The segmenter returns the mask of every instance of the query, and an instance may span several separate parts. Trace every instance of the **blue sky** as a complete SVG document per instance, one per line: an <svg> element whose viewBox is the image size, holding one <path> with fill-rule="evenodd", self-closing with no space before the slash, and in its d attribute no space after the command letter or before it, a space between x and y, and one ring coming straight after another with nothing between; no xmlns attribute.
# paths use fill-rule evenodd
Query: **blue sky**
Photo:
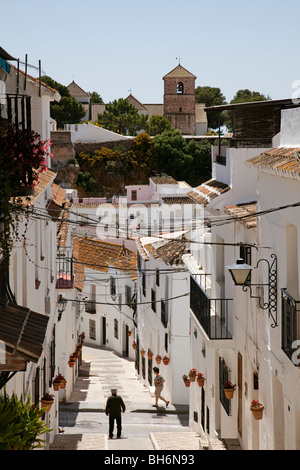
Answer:
<svg viewBox="0 0 300 470"><path fill-rule="evenodd" d="M29 63L37 66L40 58L43 71L61 84L67 85L73 80L86 91L97 91L106 102L126 97L131 89L134 96L144 103L163 103L163 76L176 66L180 56L182 65L197 76L196 86L210 86L219 87L229 103L238 89L246 88L270 95L272 99L290 98L294 92L293 82L300 80L300 30L299 26L300 0L216 0L212 1L194 0L81 0L53 0L47 3L36 0L15 0L1 5L1 47L24 62L27 53ZM30 68L29 73L35 76L35 71Z"/></svg>

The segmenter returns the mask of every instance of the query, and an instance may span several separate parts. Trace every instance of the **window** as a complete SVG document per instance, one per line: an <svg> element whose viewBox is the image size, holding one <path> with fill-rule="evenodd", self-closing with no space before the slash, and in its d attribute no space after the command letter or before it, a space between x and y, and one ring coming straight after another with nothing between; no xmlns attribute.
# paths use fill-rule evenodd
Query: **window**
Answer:
<svg viewBox="0 0 300 470"><path fill-rule="evenodd" d="M142 274L142 287L143 295L145 298L146 294L146 276L144 271Z"/></svg>
<svg viewBox="0 0 300 470"><path fill-rule="evenodd" d="M132 298L131 291L131 287L127 285L125 287L125 302L129 307L131 304L131 296Z"/></svg>
<svg viewBox="0 0 300 470"><path fill-rule="evenodd" d="M132 201L136 201L137 199L137 192L136 190L132 190L131 193L131 199Z"/></svg>
<svg viewBox="0 0 300 470"><path fill-rule="evenodd" d="M118 338L118 320L116 319L114 319L114 336L117 340Z"/></svg>
<svg viewBox="0 0 300 470"><path fill-rule="evenodd" d="M156 269L156 285L159 286L160 284L159 269Z"/></svg>
<svg viewBox="0 0 300 470"><path fill-rule="evenodd" d="M179 82L177 85L177 94L183 94L184 90L184 87L182 82Z"/></svg>
<svg viewBox="0 0 300 470"><path fill-rule="evenodd" d="M114 277L110 277L110 294L112 295L116 295L116 281Z"/></svg>
<svg viewBox="0 0 300 470"><path fill-rule="evenodd" d="M156 312L156 293L154 289L151 289L151 306L153 311Z"/></svg>
<svg viewBox="0 0 300 470"><path fill-rule="evenodd" d="M93 340L96 340L96 322L93 320L89 320L89 338Z"/></svg>

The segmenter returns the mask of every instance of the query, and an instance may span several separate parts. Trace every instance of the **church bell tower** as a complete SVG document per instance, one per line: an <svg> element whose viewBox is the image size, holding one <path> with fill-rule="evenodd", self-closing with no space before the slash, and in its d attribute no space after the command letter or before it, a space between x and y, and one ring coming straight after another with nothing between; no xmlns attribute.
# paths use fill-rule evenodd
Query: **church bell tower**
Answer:
<svg viewBox="0 0 300 470"><path fill-rule="evenodd" d="M195 99L195 81L197 77L192 74L179 64L179 65L163 77L164 83L164 117L168 119L173 127L180 130L183 135L188 135L195 134L196 130Z"/></svg>

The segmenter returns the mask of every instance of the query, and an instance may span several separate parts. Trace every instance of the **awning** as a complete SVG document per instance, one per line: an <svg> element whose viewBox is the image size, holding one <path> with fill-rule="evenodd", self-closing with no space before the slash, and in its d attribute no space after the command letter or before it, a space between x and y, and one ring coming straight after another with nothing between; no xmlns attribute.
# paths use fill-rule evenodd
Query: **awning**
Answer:
<svg viewBox="0 0 300 470"><path fill-rule="evenodd" d="M0 299L0 370L15 370L11 368L15 362L16 367L18 367L18 360L23 360L37 363L43 351L43 345L46 334L49 318L45 315L34 312L29 309L10 302ZM9 366L9 368L4 368Z"/></svg>

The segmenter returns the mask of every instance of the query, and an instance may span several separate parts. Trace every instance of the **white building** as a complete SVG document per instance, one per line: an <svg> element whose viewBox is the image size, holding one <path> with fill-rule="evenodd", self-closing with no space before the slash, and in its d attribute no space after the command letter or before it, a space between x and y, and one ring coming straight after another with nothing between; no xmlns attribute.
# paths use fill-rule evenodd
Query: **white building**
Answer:
<svg viewBox="0 0 300 470"><path fill-rule="evenodd" d="M134 331L136 323L134 303L136 291L137 261L136 253L130 250L119 240L115 243L86 238L75 238L74 243L74 264L75 286L78 291L77 300L82 305L81 318L81 328L86 334L86 343L93 345L108 347L127 357L133 358L134 354L131 345L134 335Z"/></svg>
<svg viewBox="0 0 300 470"><path fill-rule="evenodd" d="M137 300L136 361L136 368L141 380L150 391L154 393L153 376L153 367L157 366L165 380L163 396L173 404L186 404L190 401L182 379L182 375L188 373L190 360L189 353L190 348L188 296L189 286L189 277L182 263L182 255L188 251L188 241L179 233L166 235L166 239L148 238L142 238L137 241L139 264L138 291ZM162 362L157 364L156 359L157 354L163 359L165 355L170 361L166 364ZM145 351L144 357L141 352Z"/></svg>
<svg viewBox="0 0 300 470"><path fill-rule="evenodd" d="M256 448L257 443L256 422L251 421L250 403L252 399L257 399L258 373L257 367L259 346L255 343L257 331L260 331L262 316L256 317L256 299L247 302L247 295L235 288L226 266L231 264L241 256L254 266L260 257L260 253L256 248L258 242L256 213L257 188L255 172L251 172L246 165L247 161L271 147L271 140L268 135L262 140L270 142L270 147L260 147L262 139L250 139L251 145L245 142L248 130L248 121L242 120L244 135L240 146L216 147L212 148L212 179L189 192L188 195L204 207L204 219L207 225L202 235L202 244L191 246L191 254L183 257L186 266L192 274L190 281L191 343L192 366L205 375L205 380L203 388L191 383L190 390L190 427L209 439L217 437L237 439L243 448ZM237 385L233 400L226 399L222 385L228 380ZM257 271L252 274L252 282L257 283ZM246 436L251 434L253 442L248 442ZM259 115L259 105L255 112Z"/></svg>

